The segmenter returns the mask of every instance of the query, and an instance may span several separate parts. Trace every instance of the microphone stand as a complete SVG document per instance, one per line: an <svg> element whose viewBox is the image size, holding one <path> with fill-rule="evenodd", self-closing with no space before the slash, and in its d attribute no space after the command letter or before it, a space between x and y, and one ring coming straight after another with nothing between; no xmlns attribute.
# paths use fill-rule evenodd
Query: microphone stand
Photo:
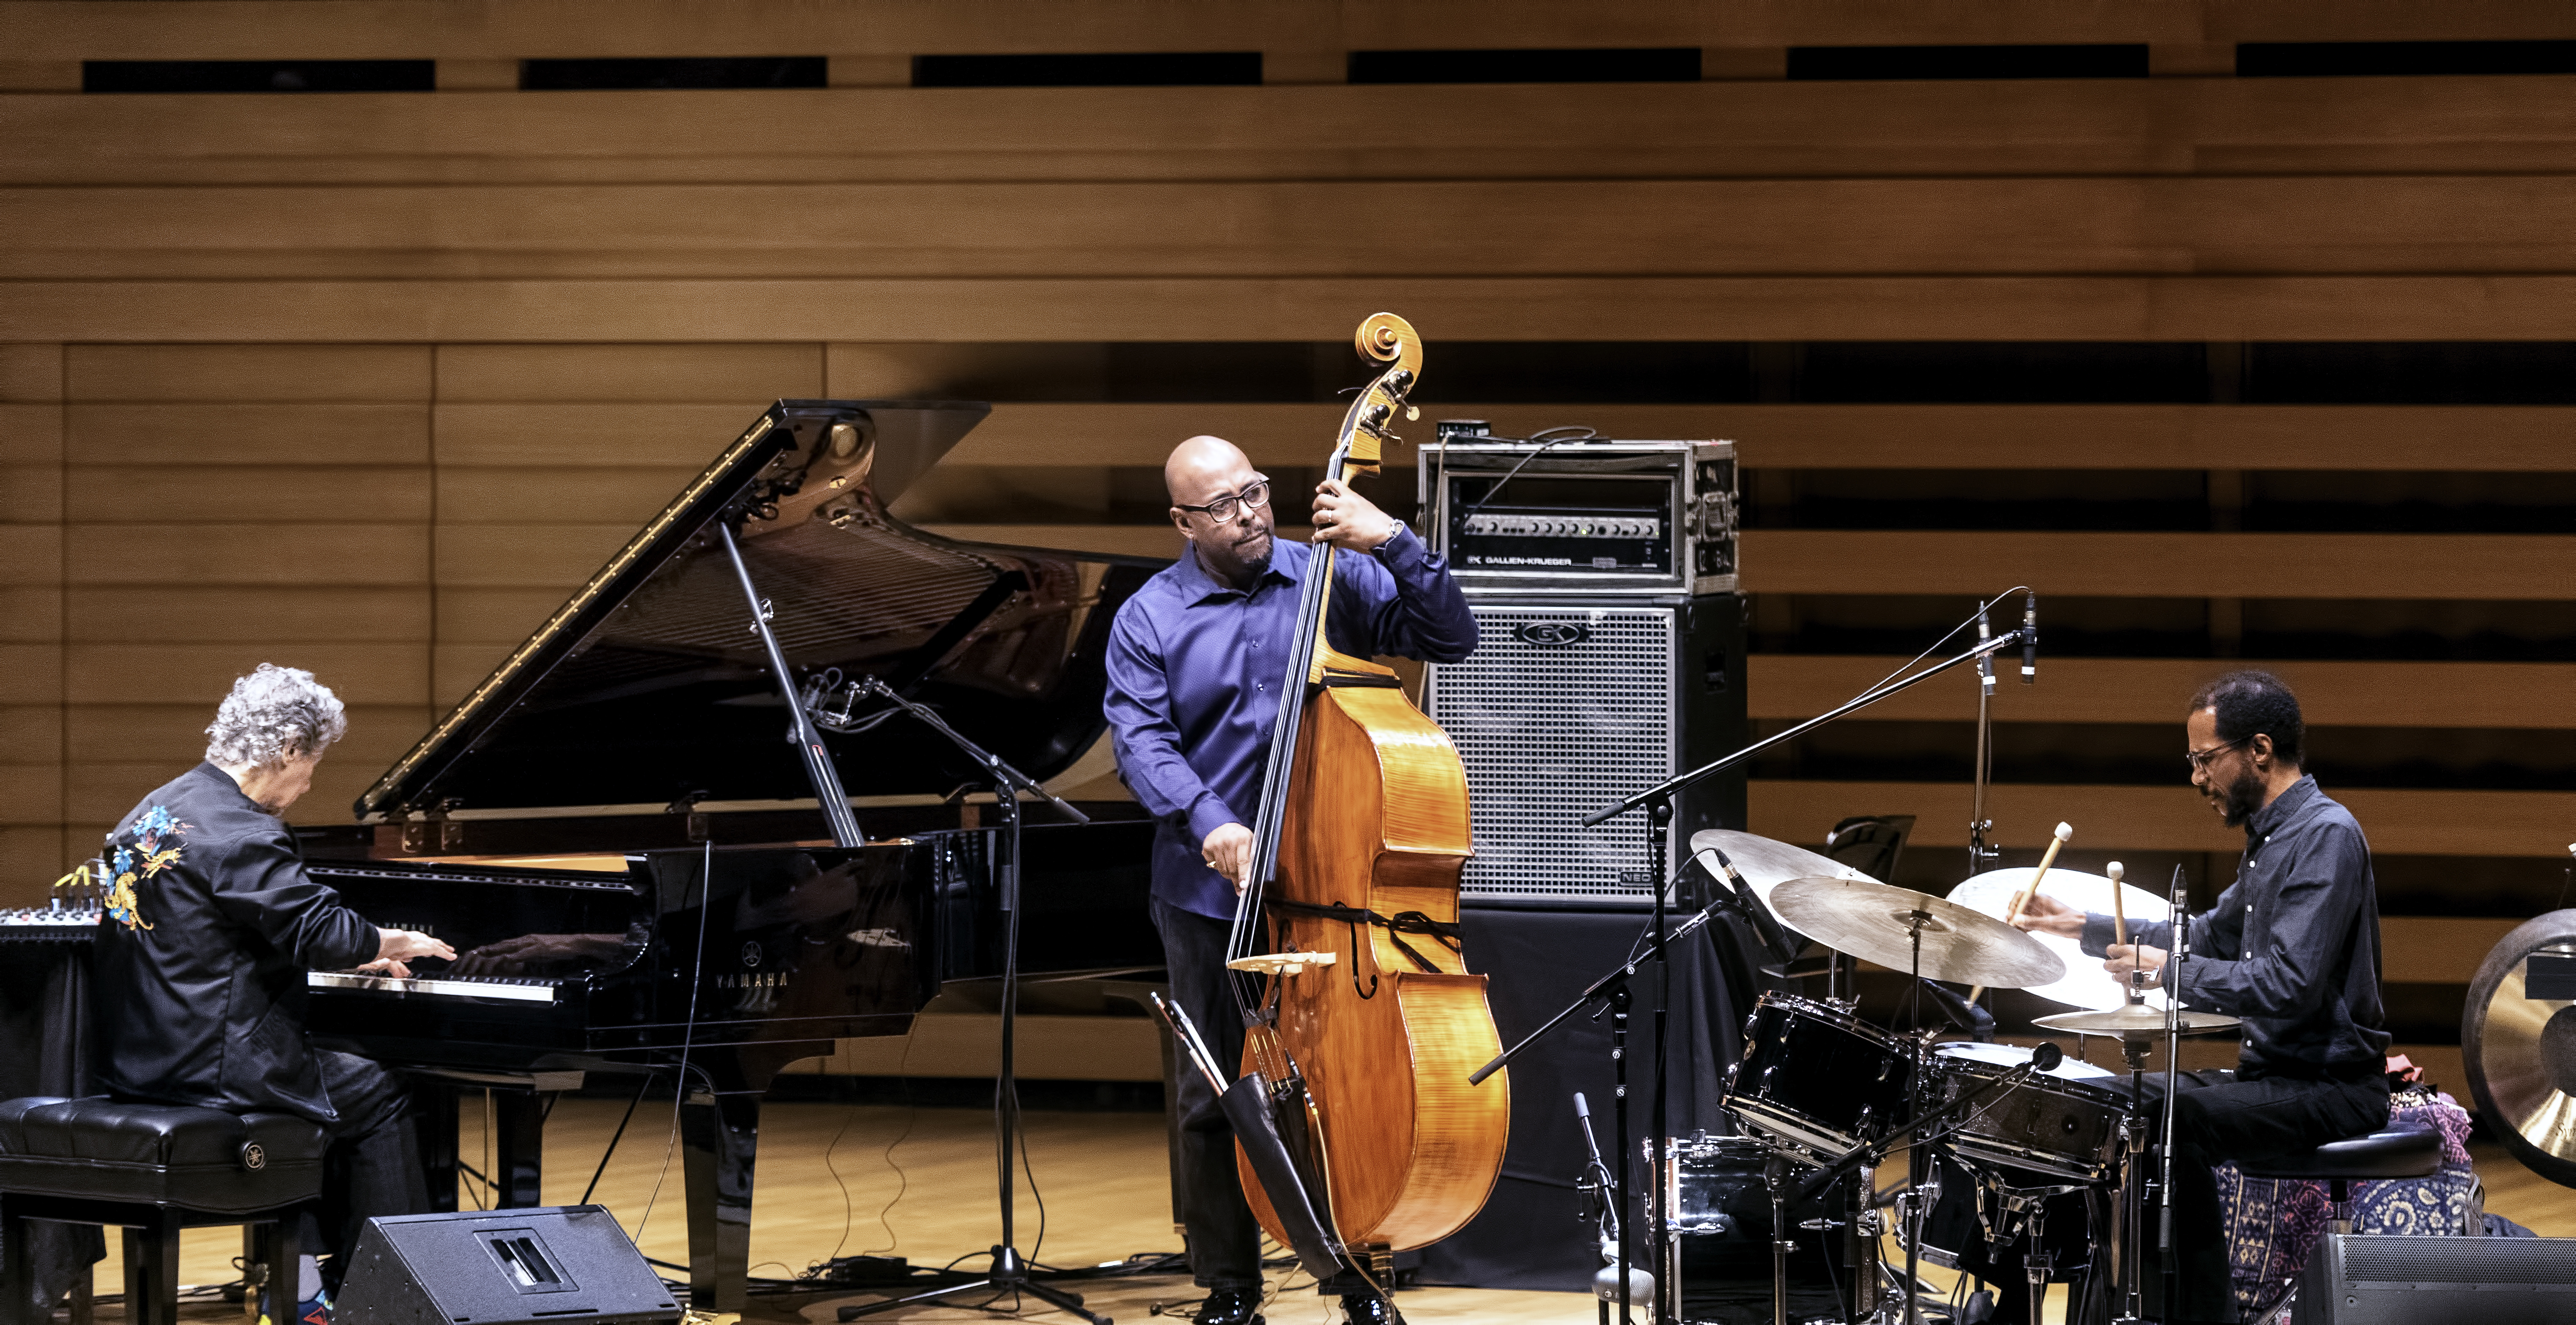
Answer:
<svg viewBox="0 0 2576 1325"><path fill-rule="evenodd" d="M1110 1318L1087 1310L1080 1295L1031 1279L1027 1263L1015 1246L1015 1152L1020 1129L1014 1058L1018 961L1021 814L1019 799L1024 792L1045 800L1076 823L1089 823L1089 817L1004 761L962 735L931 710L908 699L873 675L859 683L939 733L984 770L994 789L1004 825L996 836L995 859L1004 947L1001 994L999 1063L996 1083L997 1163L1001 1241L991 1249L991 1266L982 1277L906 1296L839 1308L838 1319L843 1322L884 1311L977 1291L1024 1293L1099 1325L1111 1325Z"/></svg>
<svg viewBox="0 0 2576 1325"><path fill-rule="evenodd" d="M1618 1320L1624 1325L1632 1320L1629 1277L1633 1259L1625 1232L1629 1197L1629 1111L1626 1046L1627 1019L1632 996L1628 984L1640 965L1661 958L1672 941L1685 937L1707 923L1720 907L1741 910L1746 903L1730 892L1718 889L1709 903L1667 936L1658 926L1645 950L1591 983L1575 999L1534 1030L1468 1076L1469 1085L1480 1084L1596 998L1603 1000L1612 1016L1612 1055L1614 1066L1614 1153L1623 1161L1609 1173L1615 1190L1611 1198L1621 1216L1622 1235L1618 1238ZM1664 1286L1658 1282L1656 1294L1660 1303ZM1665 1082L1657 1080L1658 1094L1662 1094Z"/></svg>
<svg viewBox="0 0 2576 1325"><path fill-rule="evenodd" d="M2167 1065L2159 1227L2164 1315L2168 1319L2174 1318L2180 1286L2180 1271L2173 1238L2172 1207L2175 1123L2178 1077L2181 971L2177 969L2167 990L2166 1029ZM2188 956L2189 942L2186 889L2179 883L2180 867L2171 898L2172 948L2168 961L2179 964Z"/></svg>

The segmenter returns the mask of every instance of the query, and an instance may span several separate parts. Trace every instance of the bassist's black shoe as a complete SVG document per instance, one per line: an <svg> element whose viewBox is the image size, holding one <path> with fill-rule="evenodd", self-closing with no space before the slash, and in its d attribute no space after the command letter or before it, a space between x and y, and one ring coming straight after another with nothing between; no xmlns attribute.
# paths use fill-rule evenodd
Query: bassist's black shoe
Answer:
<svg viewBox="0 0 2576 1325"><path fill-rule="evenodd" d="M1342 1297L1346 1321L1351 1325L1404 1325L1403 1318L1391 1300L1372 1294L1353 1294Z"/></svg>
<svg viewBox="0 0 2576 1325"><path fill-rule="evenodd" d="M1201 1303L1195 1318L1197 1325L1264 1325L1264 1319L1258 1312L1262 1294L1257 1290L1235 1289L1215 1289Z"/></svg>

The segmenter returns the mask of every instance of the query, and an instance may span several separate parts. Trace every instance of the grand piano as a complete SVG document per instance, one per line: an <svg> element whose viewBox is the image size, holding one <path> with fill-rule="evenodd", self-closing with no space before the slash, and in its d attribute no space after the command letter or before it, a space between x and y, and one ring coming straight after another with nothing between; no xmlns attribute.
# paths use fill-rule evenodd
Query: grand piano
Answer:
<svg viewBox="0 0 2576 1325"><path fill-rule="evenodd" d="M656 1074L678 1085L694 1306L736 1312L743 1306L760 1100L782 1066L830 1051L835 1038L901 1035L943 986L1000 975L1004 923L994 827L975 827L980 770L924 724L848 685L874 675L1032 777L1067 789L1105 773L1103 652L1113 614L1159 562L951 541L904 525L885 508L987 413L980 403L800 400L776 402L355 802L356 824L302 833L310 870L369 918L446 938L460 958L415 963L411 979L320 971L309 976L309 1026L318 1040L418 1070L438 1084L428 1130L434 1190L453 1200L455 1100L462 1091L496 1091L494 1196L504 1205L538 1204L543 1096L601 1074ZM1019 862L1020 971L1054 980L1157 978L1162 956L1145 912L1150 825L1130 805L1096 804L1092 824L1056 823L1032 801ZM830 722L818 737L866 842L837 841L790 725L789 692ZM755 585L791 675L783 687L753 623L743 578Z"/></svg>

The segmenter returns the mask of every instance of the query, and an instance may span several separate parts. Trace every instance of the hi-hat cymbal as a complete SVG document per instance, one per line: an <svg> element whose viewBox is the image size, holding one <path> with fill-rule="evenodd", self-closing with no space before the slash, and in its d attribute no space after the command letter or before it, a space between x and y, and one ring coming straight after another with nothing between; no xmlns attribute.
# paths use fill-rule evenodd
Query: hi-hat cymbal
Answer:
<svg viewBox="0 0 2576 1325"><path fill-rule="evenodd" d="M2124 1005L2113 1010L2068 1012L2034 1019L2034 1025L2077 1034L2112 1036L2126 1040L2152 1039L2165 1034L2167 1013L2147 1005ZM2241 1024L2238 1018L2212 1012L2186 1009L2177 1012L2180 1034L2203 1035L2235 1030Z"/></svg>
<svg viewBox="0 0 2576 1325"><path fill-rule="evenodd" d="M1829 947L1902 973L1914 968L1914 934L1920 933L1920 975L1935 979L2005 988L2048 984L2065 976L2064 962L2026 934L2002 922L1946 900L1860 878L1810 877L1784 881L1768 899L1785 923Z"/></svg>

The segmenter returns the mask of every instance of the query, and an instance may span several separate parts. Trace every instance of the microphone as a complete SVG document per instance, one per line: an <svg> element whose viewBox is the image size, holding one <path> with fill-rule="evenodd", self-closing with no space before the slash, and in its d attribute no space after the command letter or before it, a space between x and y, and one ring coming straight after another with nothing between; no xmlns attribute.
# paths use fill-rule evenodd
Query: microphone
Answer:
<svg viewBox="0 0 2576 1325"><path fill-rule="evenodd" d="M1985 694L1991 697L1995 684L1995 680L1990 653L1981 653L1977 660L1978 675ZM1991 631L1987 607L1981 599L1977 614L1978 640L1982 644L1991 639Z"/></svg>
<svg viewBox="0 0 2576 1325"><path fill-rule="evenodd" d="M2038 1072L2050 1072L2062 1064L2064 1056L2063 1049L2052 1041L2041 1041L2032 1051L2031 1063Z"/></svg>
<svg viewBox="0 0 2576 1325"><path fill-rule="evenodd" d="M1699 852L1695 858L1704 870L1708 869L1707 860L1713 857L1718 867L1710 873L1722 875L1742 902L1742 908L1754 924L1758 936L1776 964L1784 967L1795 959L1796 951L1768 906L1735 869L1723 851L1712 848Z"/></svg>
<svg viewBox="0 0 2576 1325"><path fill-rule="evenodd" d="M2036 617L2036 592L2026 591L2021 668L2021 680L2024 685L2035 685L2038 639Z"/></svg>

